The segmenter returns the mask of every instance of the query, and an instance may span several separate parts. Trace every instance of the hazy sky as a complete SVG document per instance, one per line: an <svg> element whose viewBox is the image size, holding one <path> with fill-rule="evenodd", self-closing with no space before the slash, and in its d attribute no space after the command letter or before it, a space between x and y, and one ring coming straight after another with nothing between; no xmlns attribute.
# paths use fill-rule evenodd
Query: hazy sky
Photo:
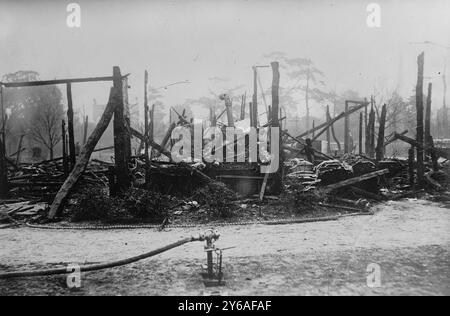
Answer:
<svg viewBox="0 0 450 316"><path fill-rule="evenodd" d="M150 83L154 88L178 81L189 80L190 84L183 84L160 90L164 97L162 101L167 105L183 104L186 98L197 98L213 91L219 93L228 88L246 85L236 93L251 92L252 65L271 62L263 55L276 51L284 52L291 57L309 57L324 72L327 88L341 92L348 89L356 90L363 96L370 96L374 89L392 90L398 86L405 97L411 94L416 80L416 59L419 52L425 50L425 74L434 84L433 107L442 106L442 81L439 75L447 58L450 67L450 51L435 46L414 43L428 41L450 46L450 0L366 1L360 0L320 1L285 0L269 1L193 1L126 1L10 1L0 0L0 75L21 70L36 70L45 79L111 75L113 65L119 65L124 73L130 73L130 102L137 97L142 104L143 96L143 73L146 68L150 73ZM87 114L91 113L89 107L94 97L100 102L107 102L108 84L80 84L74 86L74 104L80 109L87 105ZM81 28L69 28L66 24L66 6L71 2L78 2L81 7ZM365 8L371 1L381 5L381 28L369 28L366 23L368 13ZM272 74L268 69L261 72L262 85L269 88ZM280 85L289 87L291 83L282 72ZM303 101L299 99L299 114L304 115ZM317 105L312 113L321 113Z"/></svg>

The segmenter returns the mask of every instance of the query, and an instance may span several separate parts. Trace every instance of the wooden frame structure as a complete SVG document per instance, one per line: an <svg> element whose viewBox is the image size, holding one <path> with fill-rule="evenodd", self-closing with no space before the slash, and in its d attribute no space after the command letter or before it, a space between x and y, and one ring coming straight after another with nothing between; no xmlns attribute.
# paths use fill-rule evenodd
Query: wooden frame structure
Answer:
<svg viewBox="0 0 450 316"><path fill-rule="evenodd" d="M9 88L32 87L40 86L66 84L67 108L67 130L64 122L62 128L62 137L65 138L64 134L67 131L69 138L69 154L70 170L73 170L77 164L77 159L75 150L74 121L74 116L72 94L72 83L102 82L112 82L117 95L115 99L114 114L114 138L115 160L115 173L122 190L128 188L130 184L130 177L128 169L128 164L131 154L131 148L129 118L129 114L124 106L124 95L127 95L128 84L127 83L127 78L129 74L122 76L119 67L115 66L113 69L113 75L111 76L48 80L38 81L16 82L6 83L0 82L2 121L2 136L0 140L0 196L7 196L9 187L7 180L6 156L5 147L4 119L3 88ZM58 208L51 217L55 217ZM65 139L63 139L63 147L65 147ZM63 156L65 156L65 148L63 148ZM84 147L90 142L88 140Z"/></svg>

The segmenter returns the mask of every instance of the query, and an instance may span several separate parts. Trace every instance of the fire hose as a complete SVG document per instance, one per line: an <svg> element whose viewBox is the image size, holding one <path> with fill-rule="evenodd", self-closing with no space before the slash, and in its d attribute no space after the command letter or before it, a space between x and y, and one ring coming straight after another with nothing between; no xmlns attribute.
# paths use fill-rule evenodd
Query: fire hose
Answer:
<svg viewBox="0 0 450 316"><path fill-rule="evenodd" d="M207 234L201 234L198 236L193 236L182 239L176 242L140 255L120 260L96 264L80 266L80 272L96 271L130 264L141 260L152 257L172 249L183 245L190 242L199 241L206 241L217 240L220 235L217 231L210 230ZM67 268L55 268L57 269L52 269L28 271L20 271L0 273L0 279L4 279L24 277L28 277L45 276L66 274L68 273Z"/></svg>

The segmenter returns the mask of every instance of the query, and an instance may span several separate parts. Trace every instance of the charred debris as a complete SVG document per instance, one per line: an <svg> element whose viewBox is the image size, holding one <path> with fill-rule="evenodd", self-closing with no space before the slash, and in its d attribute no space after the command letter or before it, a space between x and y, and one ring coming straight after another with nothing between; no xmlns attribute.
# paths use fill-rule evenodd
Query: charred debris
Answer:
<svg viewBox="0 0 450 316"><path fill-rule="evenodd" d="M378 123L375 124L374 100L346 100L345 111L331 118L328 106L324 114L325 122L299 135L292 135L286 128L278 95L280 75L278 62L271 63L272 75L271 98L270 106L266 104L267 124L261 125L259 121L256 78L251 103L243 95L241 105L232 104L230 96L222 95L223 106L222 113L218 116L212 111L206 126L220 128L225 136L227 127L253 128L258 131L275 127L281 130L277 139L267 137L268 145L272 150L271 157L264 159L259 151L254 158L249 149L249 135L244 132L244 151L240 155L236 149L240 140L236 137L224 140L221 148L215 147L213 152L221 151L229 157L231 146L234 162L225 163L193 156L182 161L175 161L172 153L174 142L172 132L181 125L193 131L195 123L184 114L173 110L176 119L172 121L161 143L154 141L154 107L149 107L147 93L148 72L145 72L145 122L143 130L133 129L128 104L128 75L122 75L119 67L114 67L112 76L101 77L6 83L1 84L2 91L21 87L62 84L66 86L68 104L67 123L63 121L61 127L63 157L34 163L20 163L21 147L12 155L6 153L4 123L7 118L4 112L0 143L0 220L3 228L26 222L43 222L64 220L113 222L120 221L158 223L162 225L172 222L209 222L217 220L263 220L300 215L311 217L334 213L368 212L371 205L390 200L421 195L437 196L448 199L450 153L448 149L436 147L429 127L431 99L424 106L423 85L424 54L418 56L418 74L416 90L417 129L415 138L407 137L407 131L385 135L386 104L382 108ZM74 83L101 81L112 82L108 103L97 125L88 138L86 134L81 150L76 151L73 127L74 114L71 88ZM394 142L403 142L410 146L409 156L404 158L385 158L385 147ZM106 148L96 148L99 140L112 120L114 144ZM110 162L91 158L93 152L115 150ZM279 167L272 172L264 173L260 170L277 154L279 158ZM344 120L344 137L342 145L335 135L335 123ZM350 133L349 121L359 119L359 135L354 140ZM138 147L132 155L132 138L137 139ZM333 136L339 150L332 150L330 144ZM240 114L237 119L232 107L239 107ZM322 142L317 139L325 133L327 142ZM222 115L227 118L226 123L218 122ZM432 88L430 83L428 97Z"/></svg>

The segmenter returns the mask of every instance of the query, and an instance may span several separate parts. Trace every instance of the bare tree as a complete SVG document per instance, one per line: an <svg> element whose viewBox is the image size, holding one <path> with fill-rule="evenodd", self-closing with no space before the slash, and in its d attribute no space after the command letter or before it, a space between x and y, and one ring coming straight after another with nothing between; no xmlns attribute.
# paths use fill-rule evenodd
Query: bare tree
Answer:
<svg viewBox="0 0 450 316"><path fill-rule="evenodd" d="M29 134L31 138L45 146L48 150L50 155L50 159L54 159L54 151L55 147L61 140L61 134L60 129L61 121L64 115L61 100L61 93L59 89L55 87L51 87L46 91L47 95L40 94L36 100L32 109L30 109L29 130Z"/></svg>

